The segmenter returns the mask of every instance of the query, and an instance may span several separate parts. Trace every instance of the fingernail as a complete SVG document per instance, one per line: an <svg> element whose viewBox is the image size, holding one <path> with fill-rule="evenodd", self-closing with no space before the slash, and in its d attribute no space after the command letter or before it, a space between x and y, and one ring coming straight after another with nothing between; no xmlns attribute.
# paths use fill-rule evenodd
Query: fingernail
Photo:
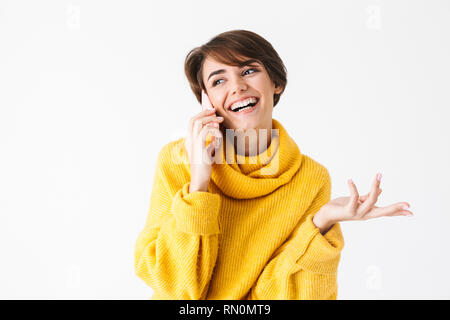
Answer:
<svg viewBox="0 0 450 320"><path fill-rule="evenodd" d="M353 180L350 178L347 180L351 183L353 183Z"/></svg>
<svg viewBox="0 0 450 320"><path fill-rule="evenodd" d="M409 205L405 205L401 208L404 210L406 210L410 208Z"/></svg>
<svg viewBox="0 0 450 320"><path fill-rule="evenodd" d="M380 181L381 181L382 174L380 173L378 173L377 176L377 180Z"/></svg>
<svg viewBox="0 0 450 320"><path fill-rule="evenodd" d="M409 217L414 216L410 213L403 213L404 216L408 216Z"/></svg>

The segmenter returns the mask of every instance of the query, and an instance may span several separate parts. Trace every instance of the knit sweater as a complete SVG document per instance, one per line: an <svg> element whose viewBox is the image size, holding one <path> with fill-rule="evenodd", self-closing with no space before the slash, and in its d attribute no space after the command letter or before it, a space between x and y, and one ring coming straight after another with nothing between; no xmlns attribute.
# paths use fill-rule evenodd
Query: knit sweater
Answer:
<svg viewBox="0 0 450 320"><path fill-rule="evenodd" d="M150 206L145 226L138 237L135 248L135 273L155 291L151 299L251 300L290 299L337 299L337 270L344 241L339 223L334 224L323 236L312 220L314 214L331 199L331 180L327 168L301 152L296 144L279 121L272 119L272 128L278 131L265 151L255 156L236 155L231 141L223 139L221 158L222 162L213 164L211 179L207 192L199 191L189 193L190 179L190 167L185 147L185 137L168 143L159 151L150 202Z"/></svg>

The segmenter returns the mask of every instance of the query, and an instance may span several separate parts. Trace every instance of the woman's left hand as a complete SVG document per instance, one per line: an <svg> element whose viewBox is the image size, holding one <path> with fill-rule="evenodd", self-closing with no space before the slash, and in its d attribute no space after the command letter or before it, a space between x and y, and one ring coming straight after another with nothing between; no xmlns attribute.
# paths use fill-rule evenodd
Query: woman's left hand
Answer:
<svg viewBox="0 0 450 320"><path fill-rule="evenodd" d="M368 195L360 196L354 183L350 178L348 181L350 192L350 197L340 197L332 200L323 206L315 215L313 219L314 224L319 228L322 234L326 233L331 226L336 222L352 220L366 220L386 216L412 216L412 212L408 210L410 205L406 202L400 202L384 207L378 207L375 204L381 191L380 184L382 174L378 173L373 183L372 189Z"/></svg>

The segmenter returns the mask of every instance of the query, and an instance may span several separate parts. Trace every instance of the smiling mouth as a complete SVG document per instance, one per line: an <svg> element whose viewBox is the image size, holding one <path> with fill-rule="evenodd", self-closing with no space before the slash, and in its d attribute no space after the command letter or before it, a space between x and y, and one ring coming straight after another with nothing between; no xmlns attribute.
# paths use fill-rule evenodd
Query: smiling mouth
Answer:
<svg viewBox="0 0 450 320"><path fill-rule="evenodd" d="M235 110L229 109L230 113L231 112L239 114L242 113L240 114L251 112L259 102L260 100L261 99L257 98L257 101L253 103L250 103L244 106L234 109Z"/></svg>

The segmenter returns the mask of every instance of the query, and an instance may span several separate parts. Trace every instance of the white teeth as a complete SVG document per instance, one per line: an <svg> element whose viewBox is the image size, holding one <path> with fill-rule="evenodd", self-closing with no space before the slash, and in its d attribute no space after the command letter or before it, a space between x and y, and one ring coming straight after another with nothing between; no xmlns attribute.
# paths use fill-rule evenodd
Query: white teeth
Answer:
<svg viewBox="0 0 450 320"><path fill-rule="evenodd" d="M238 112L237 110L237 113L241 112L250 108L253 108L249 106L250 107L246 107L242 109L241 108Z"/></svg>
<svg viewBox="0 0 450 320"><path fill-rule="evenodd" d="M232 105L230 109L232 110L232 111L236 109L244 106L250 103L256 103L257 101L257 99L252 97L243 101L237 102Z"/></svg>

